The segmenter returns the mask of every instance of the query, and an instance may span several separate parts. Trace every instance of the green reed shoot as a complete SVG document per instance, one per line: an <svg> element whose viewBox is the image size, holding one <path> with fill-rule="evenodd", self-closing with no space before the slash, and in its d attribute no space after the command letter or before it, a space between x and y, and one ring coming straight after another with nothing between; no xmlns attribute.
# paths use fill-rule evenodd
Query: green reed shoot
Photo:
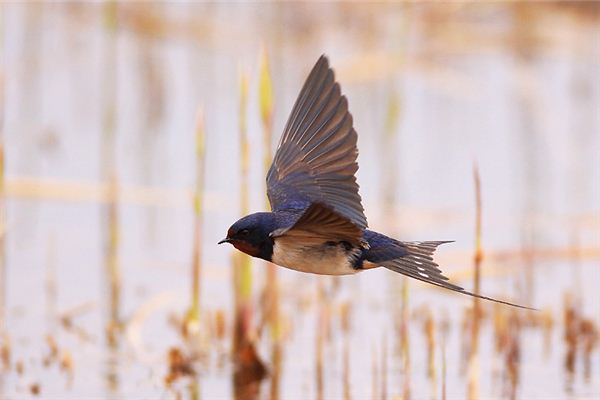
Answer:
<svg viewBox="0 0 600 400"><path fill-rule="evenodd" d="M233 280L235 303L235 314L233 342L232 348L233 354L237 354L250 340L250 323L252 312L252 264L250 256L241 252L236 252L233 256ZM249 210L249 171L250 157L247 126L248 82L248 78L246 73L240 72L239 99L239 132L240 154L240 207L241 215L246 215Z"/></svg>
<svg viewBox="0 0 600 400"><path fill-rule="evenodd" d="M259 102L262 126L263 126L263 146L264 162L263 164L265 175L270 167L272 160L272 133L273 129L272 125L273 119L273 90L269 64L268 53L264 49L261 54L259 78ZM280 330L278 321L279 315L277 273L275 265L270 262L267 266L265 291L267 302L266 300L267 319L269 324L272 341L277 342L280 336ZM266 207L270 208L268 200L266 198Z"/></svg>
<svg viewBox="0 0 600 400"><path fill-rule="evenodd" d="M245 215L249 213L249 182L250 152L247 128L248 89L248 76L243 72L240 77L240 111L239 133L241 174L240 185L240 207L241 215ZM240 252L238 252L241 262L241 280L240 293L244 301L250 302L252 291L252 268L250 256Z"/></svg>
<svg viewBox="0 0 600 400"><path fill-rule="evenodd" d="M273 92L272 81L269 66L269 61L267 52L263 50L260 57L259 84L259 104L261 119L263 126L263 132L264 168L267 172L271 164L272 156L271 146L272 138L273 101Z"/></svg>
<svg viewBox="0 0 600 400"><path fill-rule="evenodd" d="M196 121L195 134L196 177L194 197L194 232L193 239L192 270L191 304L186 317L185 326L189 328L191 324L195 324L199 323L200 315L200 291L202 255L202 234L203 212L204 182L205 156L205 133L203 116L201 108L199 109Z"/></svg>

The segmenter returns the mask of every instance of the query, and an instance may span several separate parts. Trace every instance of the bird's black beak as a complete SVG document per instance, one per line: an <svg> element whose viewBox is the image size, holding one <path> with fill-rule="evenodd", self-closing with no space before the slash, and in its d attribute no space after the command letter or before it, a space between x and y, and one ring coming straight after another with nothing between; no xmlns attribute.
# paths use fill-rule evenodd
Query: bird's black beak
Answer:
<svg viewBox="0 0 600 400"><path fill-rule="evenodd" d="M226 238L218 242L218 244L229 243L231 240L228 238Z"/></svg>

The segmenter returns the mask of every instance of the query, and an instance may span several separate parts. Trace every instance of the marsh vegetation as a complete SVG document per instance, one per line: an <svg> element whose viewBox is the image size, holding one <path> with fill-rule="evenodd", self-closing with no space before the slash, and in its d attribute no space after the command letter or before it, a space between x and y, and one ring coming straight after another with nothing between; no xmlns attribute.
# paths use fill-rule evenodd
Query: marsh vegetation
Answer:
<svg viewBox="0 0 600 400"><path fill-rule="evenodd" d="M80 398L85 395L112 398L376 398L597 398L600 394L599 320L600 206L600 7L597 3L423 4L139 4L111 3L8 3L1 6L0 257L0 398ZM381 269L347 277L317 277L277 268L216 245L234 219L266 207L264 176L282 128L306 74L321 53L327 53L349 102L359 139L359 183L370 226L404 240L456 240L438 250L437 259L454 282L484 294L540 308L539 312L524 311L436 289Z"/></svg>

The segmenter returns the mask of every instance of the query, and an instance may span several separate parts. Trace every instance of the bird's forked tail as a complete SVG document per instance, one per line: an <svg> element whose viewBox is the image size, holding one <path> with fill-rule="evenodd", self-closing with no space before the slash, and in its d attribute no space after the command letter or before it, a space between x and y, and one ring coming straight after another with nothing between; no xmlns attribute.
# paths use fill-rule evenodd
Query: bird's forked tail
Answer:
<svg viewBox="0 0 600 400"><path fill-rule="evenodd" d="M364 237L370 246L364 256L365 260L399 273L440 287L471 296L507 305L525 309L536 310L532 308L484 296L470 292L459 286L449 282L447 277L443 275L439 266L433 259L433 254L438 246L452 241L401 242L378 233L367 230Z"/></svg>

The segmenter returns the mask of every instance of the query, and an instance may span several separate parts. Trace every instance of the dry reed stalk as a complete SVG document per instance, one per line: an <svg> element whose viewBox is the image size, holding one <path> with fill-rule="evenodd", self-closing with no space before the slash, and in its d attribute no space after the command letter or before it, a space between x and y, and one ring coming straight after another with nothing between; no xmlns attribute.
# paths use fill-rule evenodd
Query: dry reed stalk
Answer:
<svg viewBox="0 0 600 400"><path fill-rule="evenodd" d="M582 299L584 296L582 281L582 263L580 239L580 234L581 228L580 224L574 224L571 229L572 229L570 237L570 248L572 252L571 259L573 266L572 265L573 286L574 292L578 294Z"/></svg>
<svg viewBox="0 0 600 400"><path fill-rule="evenodd" d="M442 388L441 399L446 400L447 396L447 387L446 383L447 375L447 367L446 348L447 338L449 333L450 325L447 316L444 316L442 320L440 328L441 334L441 340L440 340L442 355L442 371L441 384Z"/></svg>
<svg viewBox="0 0 600 400"><path fill-rule="evenodd" d="M11 339L9 335L5 332L0 335L0 365L2 368L2 370L7 370L11 367L12 352ZM4 376L0 373L0 377Z"/></svg>
<svg viewBox="0 0 600 400"><path fill-rule="evenodd" d="M388 350L387 345L387 337L384 335L382 342L381 365L381 394L380 398L383 400L387 399L387 354Z"/></svg>
<svg viewBox="0 0 600 400"><path fill-rule="evenodd" d="M323 349L326 332L325 333L326 328L327 312L325 304L326 300L325 295L325 290L323 284L323 280L320 279L318 282L317 297L318 311L317 330L315 346L316 348L315 367L316 389L316 399L321 400L324 398L324 383L323 360Z"/></svg>
<svg viewBox="0 0 600 400"><path fill-rule="evenodd" d="M383 162L381 166L382 170L383 183L382 187L383 191L384 211L384 215L393 215L396 202L396 189L398 186L398 166L395 142L400 111L400 102L395 89L390 95L388 102L385 121L383 146L382 151L383 156L381 159Z"/></svg>
<svg viewBox="0 0 600 400"><path fill-rule="evenodd" d="M435 321L431 312L428 308L426 314L424 321L423 328L425 336L427 339L427 375L429 380L431 384L431 393L433 394L437 393L437 379L436 375L435 354L436 343L435 336Z"/></svg>
<svg viewBox="0 0 600 400"><path fill-rule="evenodd" d="M227 327L226 328L225 312L220 309L214 312L214 331L213 335L215 339L219 341L223 340L226 335L226 331Z"/></svg>
<svg viewBox="0 0 600 400"><path fill-rule="evenodd" d="M373 344L371 351L372 369L372 377L371 386L372 384L371 393L371 398L374 400L378 400L380 396L379 395L379 384L378 386L379 378L379 373L377 359L376 346Z"/></svg>
<svg viewBox="0 0 600 400"><path fill-rule="evenodd" d="M544 357L549 357L552 352L552 337L554 324L554 320L553 315L551 310L545 309L542 316L543 320L542 322L542 326L544 334L544 347L543 345L544 353Z"/></svg>
<svg viewBox="0 0 600 400"><path fill-rule="evenodd" d="M350 366L349 347L350 349L349 339L346 334L344 342L343 359L342 379L343 391L344 400L351 400L350 374Z"/></svg>
<svg viewBox="0 0 600 400"><path fill-rule="evenodd" d="M116 344L116 336L120 328L120 314L121 292L121 276L118 258L119 240L119 222L117 181L116 172L112 171L109 178L111 195L112 200L105 208L106 221L105 242L105 269L108 286L108 300L109 320L107 326L107 337L110 344Z"/></svg>
<svg viewBox="0 0 600 400"><path fill-rule="evenodd" d="M468 384L468 395L469 399L475 399L479 398L479 387L478 383L479 377L479 361L478 357L479 343L479 336L481 312L480 307L480 299L473 296L473 309L471 327L471 341L469 359ZM483 259L483 251L481 242L482 220L482 210L481 183L477 165L475 164L473 170L475 187L476 203L475 236L474 271L474 287L473 292L478 295L480 291L480 285L481 263Z"/></svg>
<svg viewBox="0 0 600 400"><path fill-rule="evenodd" d="M402 297L401 306L401 324L400 337L401 357L403 364L404 381L403 382L403 399L410 399L411 395L411 380L410 348L409 341L409 297L408 280L406 277L402 277L401 299Z"/></svg>
<svg viewBox="0 0 600 400"><path fill-rule="evenodd" d="M339 308L340 318L340 327L343 333L346 335L350 334L351 322L350 320L352 308L351 307L351 303L348 301L341 304Z"/></svg>
<svg viewBox="0 0 600 400"><path fill-rule="evenodd" d="M383 156L381 159L381 167L384 172L382 185L383 215L393 215L395 207L397 201L396 190L398 186L398 176L397 172L398 168L397 158L395 155L395 142L397 139L397 129L400 117L400 99L395 88L390 91L389 95L385 117L383 137L381 153ZM408 329L407 331L408 313L408 308L405 308L408 300L408 288L406 278L398 276L393 279L392 289L395 295L399 288L401 295L401 308L400 313L397 317L400 340L399 347L393 350L400 350L400 357L404 370L405 375L404 388L404 396L409 396L410 391L408 382L409 378ZM384 380L387 380L386 374L388 370L383 370L381 375L385 376ZM383 391L381 395L386 396L386 391ZM387 385L387 383L382 383L382 385ZM397 313L396 309L393 313Z"/></svg>
<svg viewBox="0 0 600 400"><path fill-rule="evenodd" d="M566 376L567 391L571 392L575 377L578 358L582 358L584 380L588 381L591 377L591 368L592 364L591 359L592 354L600 342L600 334L595 322L591 319L585 317L579 312L580 307L578 303L570 293L566 293L564 297L564 332L563 336L566 347L564 365Z"/></svg>
<svg viewBox="0 0 600 400"><path fill-rule="evenodd" d="M115 189L113 193L114 201L109 204L107 210L108 228L106 240L105 267L108 280L109 308L109 321L107 326L108 342L115 345L117 340L116 336L120 329L121 324L120 315L121 291L121 276L118 258L119 236L118 194ZM116 188L116 177L113 173L111 180Z"/></svg>
<svg viewBox="0 0 600 400"><path fill-rule="evenodd" d="M569 293L565 293L563 304L564 322L564 332L563 337L565 341L566 351L564 361L564 366L566 374L566 391L571 393L574 377L577 358L577 348L579 332L578 327L579 317L573 296Z"/></svg>
<svg viewBox="0 0 600 400"><path fill-rule="evenodd" d="M6 328L6 324L5 320L6 316L6 280L7 276L6 271L6 238L7 230L6 207L5 201L6 196L5 177L5 158L4 135L4 120L5 104L4 105L5 92L3 62L0 66L0 336L4 335ZM4 29L0 29L0 55L4 55ZM4 7L0 7L0 20L3 20Z"/></svg>
<svg viewBox="0 0 600 400"><path fill-rule="evenodd" d="M6 330L6 324L5 320L6 316L6 276L6 241L7 225L6 216L5 193L5 159L3 138L0 135L0 336L3 335ZM2 76L0 76L0 88L3 96L3 87ZM0 114L0 129L2 129L2 119L3 115ZM3 103L0 103L0 113L3 113Z"/></svg>
<svg viewBox="0 0 600 400"><path fill-rule="evenodd" d="M58 296L56 277L56 252L55 235L53 233L49 235L47 253L47 267L45 279L46 309L46 315L48 322L48 328L50 332L53 332L57 319L57 294Z"/></svg>
<svg viewBox="0 0 600 400"><path fill-rule="evenodd" d="M529 321L518 316L520 315L513 310L508 310L500 305L495 303L494 308L493 320L496 352L500 354L504 363L504 375L503 397L516 398L517 389L519 381L519 377L521 352L520 335L522 324ZM535 321L530 320L531 326L537 326Z"/></svg>
<svg viewBox="0 0 600 400"><path fill-rule="evenodd" d="M579 326L581 342L581 348L583 360L584 376L586 383L590 383L592 375L592 354L600 341L600 334L595 322L591 319L581 319Z"/></svg>
<svg viewBox="0 0 600 400"><path fill-rule="evenodd" d="M144 155L140 161L140 178L143 183L149 185L155 184L164 175L162 165L166 164L166 152L162 150L160 141L162 132L160 128L165 118L167 91L165 79L167 75L163 73L163 68L155 38L138 35L135 39L139 50L137 55L139 64L138 71L140 82L141 105L138 116L141 123L141 130L136 145L140 154ZM150 245L156 245L160 231L158 210L148 207L144 212L145 234ZM142 12L150 12L157 7L156 3L148 3ZM120 21L123 22L123 11L121 7ZM195 82L189 83L194 86Z"/></svg>
<svg viewBox="0 0 600 400"><path fill-rule="evenodd" d="M510 9L513 21L509 39L516 62L515 69L516 91L514 95L516 100L514 104L519 128L519 135L520 163L522 167L523 175L522 188L524 208L522 212L522 245L526 251L524 263L520 277L522 281L520 288L522 301L531 305L534 294L534 282L536 263L535 254L531 249L535 247L537 236L537 222L529 218L539 206L538 202L540 190L540 177L539 142L542 135L540 131L536 113L536 103L540 94L536 87L531 85L535 75L536 62L535 58L539 50L538 39L536 35L536 30L539 23L533 8L524 3L516 4Z"/></svg>
<svg viewBox="0 0 600 400"><path fill-rule="evenodd" d="M492 382L493 387L497 388L502 375L501 363L503 351L506 341L506 321L504 309L498 304L494 304L492 307L492 313L491 318L493 339L494 343L493 347L495 352L493 359L492 370Z"/></svg>
<svg viewBox="0 0 600 400"><path fill-rule="evenodd" d="M509 331L509 336L508 345L506 351L506 363L508 379L508 388L507 393L511 399L517 399L517 388L519 383L520 365L521 357L520 336L521 322L516 311L511 310L508 323Z"/></svg>
<svg viewBox="0 0 600 400"><path fill-rule="evenodd" d="M108 360L106 364L105 379L107 390L111 395L118 391L120 383L117 356L121 326L120 311L122 282L118 258L119 246L119 217L118 208L119 202L118 181L116 165L116 90L116 70L118 19L118 5L114 2L107 2L103 8L103 14L105 30L105 74L103 85L103 133L100 159L103 177L107 182L107 203L101 206L101 210L104 216L101 236L104 242L104 273L106 285L108 320L106 324L106 340L108 356Z"/></svg>
<svg viewBox="0 0 600 400"><path fill-rule="evenodd" d="M6 276L5 253L7 225L6 217L5 196L5 165L4 142L4 118L5 106L4 101L5 95L4 72L3 67L5 63L1 63L0 66L0 336L4 335L6 328L5 324L6 290ZM2 26L3 29L0 29L0 55L4 54L4 26ZM0 6L0 21L4 21L4 8Z"/></svg>
<svg viewBox="0 0 600 400"><path fill-rule="evenodd" d="M282 347L279 341L277 341L272 344L271 363L271 374L270 397L271 400L275 400L279 399L280 385L280 381L283 359Z"/></svg>
<svg viewBox="0 0 600 400"><path fill-rule="evenodd" d="M192 279L190 307L183 322L183 331L185 336L198 332L200 321L200 293L201 279L202 257L202 227L204 210L203 205L205 158L205 131L202 111L200 108L197 115L195 133L196 177L194 203L194 227L193 242L192 265L191 271Z"/></svg>
<svg viewBox="0 0 600 400"><path fill-rule="evenodd" d="M508 321L505 309L498 304L494 304L493 321L494 332L495 340L495 348L496 352L501 353L505 350L508 342Z"/></svg>
<svg viewBox="0 0 600 400"><path fill-rule="evenodd" d="M343 336L342 373L342 382L343 396L344 400L351 400L350 374L350 357L349 353L350 349L350 332L351 324L350 320L351 306L350 302L345 302L340 305L339 311L340 315L340 319L339 323Z"/></svg>

